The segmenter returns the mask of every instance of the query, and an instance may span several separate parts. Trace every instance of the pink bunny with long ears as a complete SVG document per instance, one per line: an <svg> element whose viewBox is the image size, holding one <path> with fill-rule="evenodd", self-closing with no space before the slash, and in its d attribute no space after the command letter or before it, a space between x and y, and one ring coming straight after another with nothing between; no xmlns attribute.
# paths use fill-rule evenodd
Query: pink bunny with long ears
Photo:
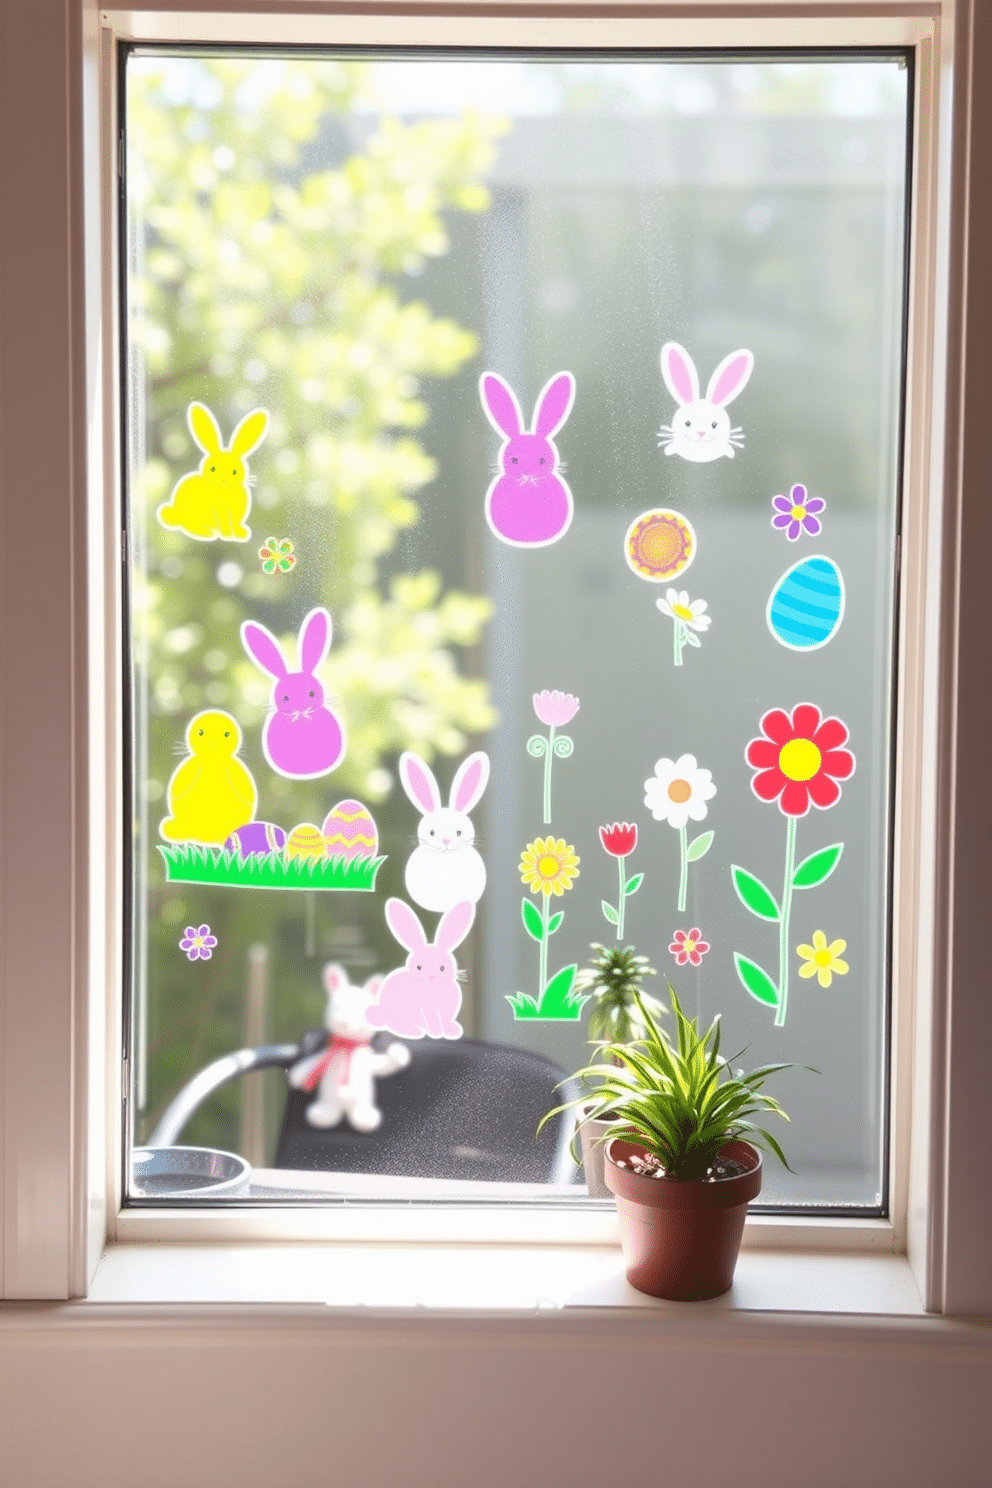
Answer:
<svg viewBox="0 0 992 1488"><path fill-rule="evenodd" d="M389 973L382 984L377 999L367 1010L367 1021L372 1028L388 1030L399 1037L413 1039L424 1037L458 1039L464 1030L456 1018L463 998L453 951L464 939L474 921L475 906L467 901L459 902L442 916L432 943L428 943L422 923L410 906L398 898L390 898L385 905L385 919L397 941L409 951L405 966Z"/></svg>
<svg viewBox="0 0 992 1488"><path fill-rule="evenodd" d="M315 673L330 649L333 622L327 610L319 606L307 614L300 627L298 639L300 670L290 671L278 641L264 626L250 620L241 624L241 638L247 654L260 668L274 678L269 714L263 727L262 744L265 757L272 769L288 778L315 778L331 772L344 758L346 743L344 728L325 702L324 688Z"/></svg>
<svg viewBox="0 0 992 1488"><path fill-rule="evenodd" d="M735 449L742 449L744 437L741 427L732 427L725 406L743 390L751 374L754 358L748 349L739 349L728 354L719 364L709 381L705 397L700 397L698 373L689 353L678 343L668 342L663 346L660 356L662 374L668 390L678 406L670 425L662 425L658 432L659 443L667 455L676 454L690 462L703 463L723 457L734 458Z"/></svg>
<svg viewBox="0 0 992 1488"><path fill-rule="evenodd" d="M483 408L492 426L505 438L499 454L503 472L492 481L485 499L485 516L494 536L511 545L537 548L555 542L569 529L575 509L570 488L559 472L559 455L551 437L564 425L574 402L575 381L571 373L563 371L553 375L538 395L531 432L526 431L518 402L510 386L496 373L486 372L480 377L479 390Z"/></svg>

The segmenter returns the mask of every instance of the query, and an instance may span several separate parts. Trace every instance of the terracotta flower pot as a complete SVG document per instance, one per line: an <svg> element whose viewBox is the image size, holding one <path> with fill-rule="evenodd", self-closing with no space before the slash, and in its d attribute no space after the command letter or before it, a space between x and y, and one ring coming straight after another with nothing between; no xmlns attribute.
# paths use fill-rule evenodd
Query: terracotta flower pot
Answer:
<svg viewBox="0 0 992 1488"><path fill-rule="evenodd" d="M616 1137L606 1145L605 1180L616 1199L627 1278L634 1287L650 1295L671 1300L694 1300L718 1296L731 1288L749 1202L760 1192L762 1157L752 1145L741 1141L728 1142L720 1154L748 1167L746 1174L709 1181L652 1178L617 1166L617 1159L629 1160L629 1155L644 1152L637 1144Z"/></svg>

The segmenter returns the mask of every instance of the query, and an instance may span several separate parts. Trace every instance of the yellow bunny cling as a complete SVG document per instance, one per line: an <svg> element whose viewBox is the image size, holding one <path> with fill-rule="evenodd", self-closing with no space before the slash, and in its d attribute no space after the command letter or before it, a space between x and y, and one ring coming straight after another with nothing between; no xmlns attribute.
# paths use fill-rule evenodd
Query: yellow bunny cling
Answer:
<svg viewBox="0 0 992 1488"><path fill-rule="evenodd" d="M223 540L245 542L252 537L246 522L251 505L248 477L247 457L260 445L267 431L270 414L264 409L254 409L238 423L227 446L223 444L220 427L207 406L194 401L188 406L187 421L193 439L204 452L198 472L187 473L178 481L168 501L159 506L155 515L163 527L182 531L188 536L201 541Z"/></svg>
<svg viewBox="0 0 992 1488"><path fill-rule="evenodd" d="M227 712L210 710L196 714L186 729L186 744L190 752L173 773L167 789L169 815L160 822L159 834L168 841L221 845L236 831L253 820L257 806L257 790L252 774L235 754L241 743L241 731L235 719Z"/></svg>

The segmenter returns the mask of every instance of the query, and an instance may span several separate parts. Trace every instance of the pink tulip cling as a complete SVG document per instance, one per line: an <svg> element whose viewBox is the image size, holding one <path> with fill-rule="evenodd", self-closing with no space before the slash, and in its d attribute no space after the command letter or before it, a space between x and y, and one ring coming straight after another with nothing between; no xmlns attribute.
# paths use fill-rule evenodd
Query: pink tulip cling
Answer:
<svg viewBox="0 0 992 1488"><path fill-rule="evenodd" d="M546 689L533 695L534 710L539 720L549 728L548 736L536 734L527 739L528 754L545 760L544 779L543 820L546 825L551 823L551 772L554 757L567 758L573 753L574 744L570 736L555 733L557 729L569 723L579 710L579 699L571 694Z"/></svg>

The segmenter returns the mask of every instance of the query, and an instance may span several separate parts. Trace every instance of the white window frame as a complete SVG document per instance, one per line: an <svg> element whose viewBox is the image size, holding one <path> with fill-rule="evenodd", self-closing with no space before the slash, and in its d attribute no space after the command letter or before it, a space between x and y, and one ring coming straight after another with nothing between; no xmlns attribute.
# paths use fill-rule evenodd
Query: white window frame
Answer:
<svg viewBox="0 0 992 1488"><path fill-rule="evenodd" d="M0 476L6 537L3 588L4 729L0 771L4 983L0 992L0 1297L58 1299L85 1296L107 1240L248 1241L297 1239L597 1243L616 1234L604 1212L369 1210L122 1211L120 1207L121 915L120 495L115 247L115 39L599 45L911 45L917 57L909 399L899 675L890 1220L750 1220L750 1247L905 1253L927 1310L952 1314L992 1313L987 1200L972 1176L988 1169L987 1058L992 1036L981 869L992 793L984 781L983 693L973 686L992 647L982 556L992 538L984 449L992 330L978 201L988 205L992 109L973 79L992 46L992 19L979 0L936 0L931 4L657 2L578 18L551 0L527 0L499 19L441 3L379 15L354 0L338 14L307 0L245 0L216 15L187 0L100 11L90 0L15 0L5 12L0 61L0 130L6 140L0 184ZM29 727L18 706L26 684L33 690ZM25 649L39 658L26 674Z"/></svg>

